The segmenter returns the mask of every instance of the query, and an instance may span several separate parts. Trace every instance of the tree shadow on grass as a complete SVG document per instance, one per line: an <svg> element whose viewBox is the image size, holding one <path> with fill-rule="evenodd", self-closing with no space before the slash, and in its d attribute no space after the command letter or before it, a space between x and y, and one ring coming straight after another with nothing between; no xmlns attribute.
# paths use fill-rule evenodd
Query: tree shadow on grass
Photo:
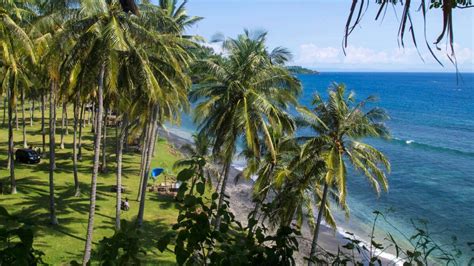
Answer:
<svg viewBox="0 0 474 266"><path fill-rule="evenodd" d="M147 256L143 258L143 264L157 264L157 262L160 266L162 262L167 263L177 263L174 261L170 261L168 257L168 259L164 258L164 256L157 248L157 241L168 233L172 231L172 226L168 224L162 219L158 219L150 221L144 221L141 229L140 242L142 246L147 252Z"/></svg>
<svg viewBox="0 0 474 266"><path fill-rule="evenodd" d="M16 204L22 209L16 213L20 216L21 217L37 220L40 224L49 225L49 185L48 181L40 179L36 177L27 177L18 180L18 191L24 195L22 201ZM70 215L77 214L81 217L85 217L85 218L76 218L80 220L85 220L86 216L89 211L89 200L87 196L75 197L74 187L70 186L57 186L55 189L55 202L56 212L58 215L60 224L68 224L75 221L70 221L66 217ZM89 186L84 184L81 188L87 191ZM98 194L97 200L104 200L105 198ZM100 211L100 206L96 206L97 210Z"/></svg>
<svg viewBox="0 0 474 266"><path fill-rule="evenodd" d="M160 208L163 209L177 208L178 207L178 203L175 199L174 195L168 194L161 194L154 192L147 192L147 193L149 200L158 201L160 204Z"/></svg>
<svg viewBox="0 0 474 266"><path fill-rule="evenodd" d="M41 237L50 236L55 236L54 239L66 240L73 237L76 240L85 241L85 227L87 226L89 209L89 201L88 197L74 197L74 188L61 186L57 187L55 192L56 206L56 210L59 224L54 226L50 225L49 208L49 197L48 182L34 177L29 177L18 180L19 184L19 192L22 193L22 201L16 204L19 210L12 214L18 217L21 217L21 221L32 225L36 236L40 237L39 241L34 244L39 247L51 246ZM96 214L101 216L101 205L96 205ZM98 201L106 199L98 194ZM93 244L98 244L96 240Z"/></svg>

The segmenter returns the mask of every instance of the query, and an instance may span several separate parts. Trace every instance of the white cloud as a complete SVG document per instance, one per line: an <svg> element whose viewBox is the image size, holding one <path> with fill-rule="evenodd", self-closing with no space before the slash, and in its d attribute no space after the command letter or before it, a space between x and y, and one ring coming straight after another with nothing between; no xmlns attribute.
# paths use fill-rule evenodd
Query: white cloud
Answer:
<svg viewBox="0 0 474 266"><path fill-rule="evenodd" d="M367 48L361 47L349 46L346 50L346 55L343 60L344 63L349 64L383 64L390 63L390 58L387 52L383 51L377 51Z"/></svg>
<svg viewBox="0 0 474 266"><path fill-rule="evenodd" d="M470 49L466 47L462 48L459 44L455 43L454 43L453 47L454 47L456 58L458 62L458 64L470 64L472 67L474 64L474 60L473 51Z"/></svg>
<svg viewBox="0 0 474 266"><path fill-rule="evenodd" d="M314 65L320 63L340 63L340 50L333 47L319 47L313 44L304 44L299 47L299 52L295 61L299 64L306 65Z"/></svg>
<svg viewBox="0 0 474 266"><path fill-rule="evenodd" d="M421 57L425 60L425 64L414 47L388 49L382 50L375 50L370 48L359 46L349 46L346 50L346 57L342 52L342 48L328 47L320 47L312 43L300 45L299 49L296 54L296 59L294 63L305 66L312 67L323 67L327 66L341 68L352 68L356 67L371 68L389 69L408 70L409 68L424 69L433 69L439 67L430 53L420 48L422 51ZM467 70L472 69L474 65L474 54L472 49L454 44L456 55L460 68ZM445 65L450 65L446 55L446 51L442 51L435 51L439 58L442 59Z"/></svg>

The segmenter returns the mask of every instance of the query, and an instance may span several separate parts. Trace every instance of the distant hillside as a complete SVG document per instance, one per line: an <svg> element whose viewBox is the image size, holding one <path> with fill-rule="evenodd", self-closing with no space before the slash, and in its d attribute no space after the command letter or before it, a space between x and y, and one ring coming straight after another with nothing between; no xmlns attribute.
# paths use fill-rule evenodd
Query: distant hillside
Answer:
<svg viewBox="0 0 474 266"><path fill-rule="evenodd" d="M287 66L287 68L291 73L296 74L319 74L319 72L317 71L306 68L299 66Z"/></svg>

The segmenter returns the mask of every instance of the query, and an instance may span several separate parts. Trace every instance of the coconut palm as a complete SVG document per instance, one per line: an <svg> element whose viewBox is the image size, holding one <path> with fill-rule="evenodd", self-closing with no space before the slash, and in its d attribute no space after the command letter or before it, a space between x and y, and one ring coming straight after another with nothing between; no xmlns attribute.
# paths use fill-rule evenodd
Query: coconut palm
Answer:
<svg viewBox="0 0 474 266"><path fill-rule="evenodd" d="M27 148L28 146L26 136L26 126L25 107L25 94L26 94L24 86L21 86L20 91L21 110L22 120L22 136L23 148Z"/></svg>
<svg viewBox="0 0 474 266"><path fill-rule="evenodd" d="M172 16L173 12L164 12L166 6L155 6L143 3L137 23L154 35L155 44L151 46L142 41L132 53L138 56L136 63L145 60L143 65L149 67L157 83L156 89L143 93L139 91L147 88L139 85L137 94L144 96L142 106L148 107L143 120L146 129L144 133L144 143L142 153L141 179L139 192L140 204L137 219L137 225L142 226L145 207L146 188L150 171L152 157L157 136L157 127L167 121L172 123L180 121L180 113L189 109L187 93L192 84L186 72L192 58L188 52L189 48L195 46L194 41L182 35L185 28L193 23L186 20L175 20ZM185 14L185 3L178 9ZM140 54L146 53L146 57ZM175 0L172 4L176 4Z"/></svg>
<svg viewBox="0 0 474 266"><path fill-rule="evenodd" d="M319 231L321 220L326 212L329 191L336 190L341 204L345 204L347 193L347 163L351 164L353 168L365 176L376 192L380 193L381 187L386 191L388 187L386 172L390 172L390 164L384 154L372 146L360 140L364 138L384 138L389 136L388 130L385 126L384 122L388 117L384 110L379 108L367 109L366 105L374 101L375 97L370 97L360 102L356 102L354 93L346 93L345 85L335 84L329 88L329 97L325 102L319 94L314 97L312 110L305 108L299 109L307 126L313 131L314 135L306 138L306 142L302 148L302 161L308 164L314 164L315 154L324 161L325 169L320 181L323 186L322 196L311 248L310 258L314 258L316 254ZM314 265L313 260L309 260L309 265Z"/></svg>
<svg viewBox="0 0 474 266"><path fill-rule="evenodd" d="M73 159L73 167L74 185L75 189L74 190L74 195L75 197L79 197L81 192L80 191L80 187L78 175L78 160L77 143L78 127L82 126L79 122L80 103L80 97L77 97L73 104Z"/></svg>
<svg viewBox="0 0 474 266"><path fill-rule="evenodd" d="M10 169L11 193L14 194L17 192L16 185L13 154L14 149L12 121L13 117L13 108L16 108L16 95L20 88L27 87L29 83L27 74L28 70L25 66L26 60L35 61L33 45L29 37L22 28L23 19L22 14L28 14L30 11L19 1L0 1L0 8L0 57L2 72L2 88L7 88L8 102L8 155L9 161L8 165Z"/></svg>
<svg viewBox="0 0 474 266"><path fill-rule="evenodd" d="M281 133L270 128L269 132L275 147L276 160L274 160L269 152L263 146L261 159L258 161L252 156L246 156L247 160L247 165L242 174L247 178L256 178L253 188L253 200L256 205L252 214L252 218L267 220L270 225L275 227L286 226L290 226L293 220L296 219L296 226L301 227L304 220L306 220L311 228L314 228L313 210L317 205L321 203L322 187L319 181L319 177L324 171L324 162L316 156L313 164L308 164L300 159L302 139L291 136L287 136L281 135ZM325 208L326 212L325 216L327 224L335 228L335 221L329 207L330 202L328 201ZM334 199L338 202L337 195L332 195ZM245 155L250 151L244 151ZM345 205L341 204L346 211Z"/></svg>
<svg viewBox="0 0 474 266"><path fill-rule="evenodd" d="M64 149L65 142L64 137L64 136L68 134L68 130L67 113L67 103L63 98L62 105L61 120L60 139L60 149Z"/></svg>
<svg viewBox="0 0 474 266"><path fill-rule="evenodd" d="M219 172L218 168L207 162L212 162L214 158L211 153L211 142L208 136L201 134L193 134L193 144L186 144L181 147L181 149L187 156L187 158L176 161L172 168L177 170L179 169L186 168L195 169L195 172L199 173L198 177L199 176L207 176L207 182L212 188L212 180L211 176L218 176ZM190 190L193 194L196 180L193 179Z"/></svg>
<svg viewBox="0 0 474 266"><path fill-rule="evenodd" d="M222 205L232 160L237 148L237 141L244 136L246 146L257 159L260 155L261 139L274 160L276 159L275 149L269 133L269 126L281 131L290 132L295 131L295 125L291 117L286 111L290 104L296 105L301 86L298 80L289 73L281 64L289 59L289 51L278 47L270 53L266 46L266 33L253 34L246 31L235 39L230 39L223 41L223 48L229 57L217 60L208 60L201 62L208 73L201 83L191 92L190 97L193 101L200 101L197 105L195 111L195 121L199 123L199 128L202 133L212 137L214 154L222 154L224 161L224 173L222 181L218 208ZM219 227L220 219L216 219L216 227Z"/></svg>
<svg viewBox="0 0 474 266"><path fill-rule="evenodd" d="M156 12L159 14L153 17L154 19L148 22L161 25L160 30L161 32L174 33L182 34L186 28L188 28L194 25L198 22L204 18L196 16L188 16L186 8L187 1L183 1L180 5L177 5L177 0L160 0L158 5L143 5L144 12ZM185 37L190 37L188 36L182 36Z"/></svg>
<svg viewBox="0 0 474 266"><path fill-rule="evenodd" d="M62 27L66 21L68 12L67 5L64 1L55 0L53 1L35 1L35 7L37 16L33 22L31 27L30 34L34 40L36 51L40 60L36 67L37 78L44 81L44 84L48 84L49 89L42 90L42 123L43 145L43 153L45 149L45 130L44 123L45 97L49 93L49 193L50 224L57 225L58 221L56 214L54 177L56 168L56 139L55 135L56 131L56 106L61 99L59 97L62 86L62 80L61 65L70 45L65 44L59 38Z"/></svg>
<svg viewBox="0 0 474 266"><path fill-rule="evenodd" d="M69 23L65 28L64 33L60 38L74 42L72 49L64 65L65 72L81 77L99 76L99 86L83 86L94 90L80 95L88 95L93 98L97 99L96 105L98 109L95 120L95 140L93 166L91 186L89 220L83 261L85 265L89 261L91 252L96 200L96 190L102 132L103 102L104 96L110 96L117 92L121 68L125 63L128 69L126 78L133 83L134 94L139 96L134 99L144 115L150 130L150 136L147 140L148 147L152 147L156 138L156 128L159 120L170 116L169 108L180 104L183 100L176 100L177 95L186 100L186 91L178 93L174 89L182 84L190 84L179 79L186 76L180 66L180 60L186 56L175 56L174 53L184 51L183 46L176 43L178 36L159 35L157 31L142 27L140 18L124 13L119 3L115 1L108 2L104 1L83 1L78 19ZM138 226L143 222L144 200L137 219ZM151 160L151 154L147 153L146 161L148 170ZM173 93L165 91L170 89Z"/></svg>
<svg viewBox="0 0 474 266"><path fill-rule="evenodd" d="M125 15L122 11L118 3L113 2L109 4L105 1L82 1L79 19L69 21L65 28L62 35L59 36L59 40L71 40L74 44L68 57L65 62L64 67L66 73L77 73L77 76L84 75L91 77L96 76L98 79L97 86L88 88L93 88L93 92L89 92L90 94L95 93L97 100L98 112L96 121L98 126L102 124L104 87L113 88L115 84L113 74L116 69L117 51L126 50L127 46L125 41L122 28L119 22ZM94 150L93 165L91 181L90 204L89 216L83 263L85 266L89 261L92 248L92 240L93 234L96 202L97 177L99 169L99 164L102 128L97 126L95 130L94 139Z"/></svg>

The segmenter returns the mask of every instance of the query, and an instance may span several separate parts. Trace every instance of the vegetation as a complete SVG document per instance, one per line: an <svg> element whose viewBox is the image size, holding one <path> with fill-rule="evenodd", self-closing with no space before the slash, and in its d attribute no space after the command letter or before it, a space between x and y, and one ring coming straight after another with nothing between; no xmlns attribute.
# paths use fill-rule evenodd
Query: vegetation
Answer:
<svg viewBox="0 0 474 266"><path fill-rule="evenodd" d="M364 138L384 138L390 135L384 124L387 115L382 109L369 107L372 97L360 102L340 84L329 87L327 100L316 94L312 109L300 107L297 100L302 88L299 81L285 65L292 56L286 48L269 49L266 44L266 33L245 31L236 37L221 40L224 55L218 55L199 43L199 36L185 36L185 29L202 18L186 15L186 1L162 0L156 5L148 1L84 0L80 1L0 0L0 77L6 121L0 133L1 139L9 139L1 146L8 152L0 154L2 181L0 188L11 195L0 195L0 264L70 263L74 265L159 263L211 265L294 265L299 247L300 228L306 220L312 232L312 249L303 255L308 263L376 263L383 246L371 239L369 253L360 250L360 240L348 238L344 248L353 254L333 254L317 249L319 230L323 218L330 226L337 227L331 207L337 205L347 212L347 168L352 167L366 177L377 193L388 188L386 172L390 171L389 161L379 150L363 142ZM237 221L231 210L226 190L231 174L231 164L240 151L249 164L235 179L255 177L253 192L254 210L245 221ZM157 134L165 123L178 123L182 112L190 111L190 101L195 104L193 115L199 127L194 146L183 146L189 157L181 158ZM403 251L391 236L391 247L408 263L428 264L431 258L453 262L455 257L433 242L425 230L409 240L421 241L422 245ZM150 180L152 169L157 166L167 169L166 177L173 178L171 169L181 172L175 177L179 189L176 196L171 196L175 187L157 186L169 193L155 193ZM42 162L36 165L16 165L15 148L41 145ZM128 212L122 208L123 198L135 197ZM298 127L309 127L311 135L301 136L295 134ZM40 102L41 117L35 117L35 102ZM27 127L27 105L30 111L30 125ZM21 140L18 133L20 120L22 127ZM60 133L60 144L55 140Z"/></svg>
<svg viewBox="0 0 474 266"><path fill-rule="evenodd" d="M299 81L291 75L282 65L289 60L289 52L282 48L276 48L272 51L268 51L265 45L266 33L253 33L246 31L235 39L223 40L223 49L230 54L228 58L210 59L201 61L205 77L190 95L191 100L200 101L195 109L195 121L199 123L201 133L212 139L214 154L219 154L223 159L223 166L224 170L218 204L218 210L223 204L226 186L233 157L237 149L237 143L240 137L245 137L245 144L251 152L251 156L257 158L261 156L260 145L263 144L275 159L274 146L269 133L269 127L277 128L283 132L289 133L294 132L296 126L287 111L288 105L297 105L297 97L301 89ZM217 217L215 226L219 227L221 217Z"/></svg>
<svg viewBox="0 0 474 266"><path fill-rule="evenodd" d="M286 68L293 74L313 74L311 75L319 74L319 72L317 71L306 68L299 66L287 66Z"/></svg>
<svg viewBox="0 0 474 266"><path fill-rule="evenodd" d="M382 166L390 172L390 164L385 155L373 147L360 141L360 139L370 137L374 138L383 137L388 137L388 130L383 123L387 116L383 109L375 108L364 111L365 106L375 99L370 97L363 101L356 103L354 93L347 94L345 86L335 84L329 91L329 99L325 103L320 95L315 95L313 100L314 108L313 113L305 108L300 108L304 118L302 124L311 128L317 134L307 137L301 153L301 163L311 164L318 160L323 160L325 169L317 172L316 176L323 187L318 217L315 228L310 256L315 258L319 231L322 218L325 214L326 201L328 200L328 192L333 186L338 194L338 201L342 208L347 211L346 201L347 191L346 186L348 173L346 163L350 162L354 168L365 176L376 192L380 193L381 187L388 191L388 181Z"/></svg>
<svg viewBox="0 0 474 266"><path fill-rule="evenodd" d="M7 185L8 172L4 167L0 168L0 180L4 185L0 205L16 218L28 226L34 233L33 247L44 252L42 258L45 263L56 265L69 262L73 260L81 262L86 234L89 202L91 165L93 157L93 135L90 131L91 125L84 127L83 143L84 147L82 161L78 161L77 169L81 192L79 197L75 197L73 163L71 157L72 133L65 137L65 149L56 151L55 194L58 199L56 203L58 226L51 226L49 222L49 186L48 182L49 164L47 158L37 165L30 165L18 164L15 170L17 175L18 193L10 196ZM144 216L145 221L141 229L148 233L140 236L140 247L145 250L148 256L140 253L140 258L143 263L159 264L173 264L175 260L171 253L167 252L159 256L151 256L160 252L151 238L144 236L153 235L157 239L168 231L176 220L178 211L171 196L161 195L150 193L147 197L147 211ZM99 249L97 245L104 237L109 238L114 235L114 225L116 213L116 192L111 191L116 184L116 174L113 170L99 175L97 187L97 203L94 235L92 259L96 260L94 250ZM131 210L121 213L122 225L124 220L129 224L135 226L135 221L139 206L139 202L135 200L138 193L140 166L140 153L135 151L131 145L123 155L123 162L122 185L125 189L122 198L129 198ZM157 139L156 154L151 163L152 167L162 167L169 170L164 174L169 183L175 174L171 170L175 162L181 157L164 139ZM34 127L27 126L27 133L29 144L35 147L41 146L40 116L34 122ZM116 165L114 153L115 133L113 128L108 129L109 145L107 149L110 169L115 169ZM0 128L1 145L0 149L6 150L7 127ZM16 229L20 224L11 222L6 224L4 219L0 217L0 231L7 228ZM22 137L20 133L14 138L16 145L21 145ZM6 153L1 153L0 158L0 163L5 164L7 159ZM165 176L161 176L154 182L158 184L164 182ZM12 244L16 242L18 238L13 238Z"/></svg>

